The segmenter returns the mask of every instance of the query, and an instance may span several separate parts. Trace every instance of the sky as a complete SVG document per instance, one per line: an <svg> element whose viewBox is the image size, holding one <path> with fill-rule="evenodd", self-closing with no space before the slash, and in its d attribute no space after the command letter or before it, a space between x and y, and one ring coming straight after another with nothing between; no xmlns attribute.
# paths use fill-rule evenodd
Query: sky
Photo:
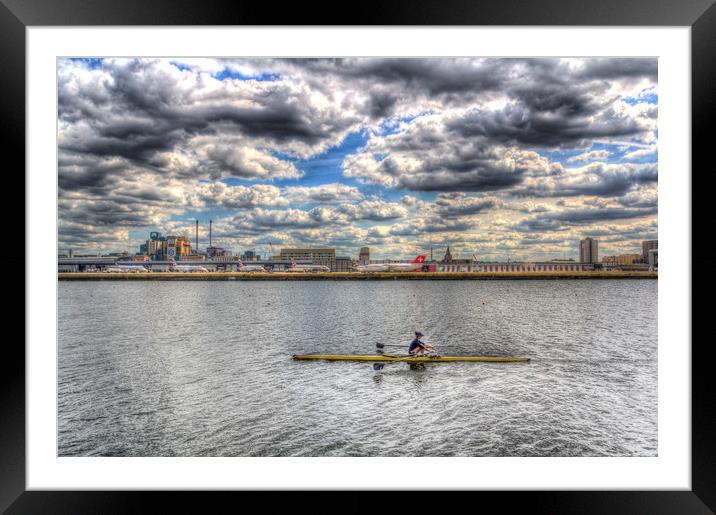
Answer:
<svg viewBox="0 0 716 515"><path fill-rule="evenodd" d="M499 260L579 259L578 241L587 235L599 240L600 255L641 253L641 240L657 238L658 134L657 59L653 58L381 58L301 59L106 58L58 60L58 247L79 253L136 252L152 231L194 237L195 220L200 220L200 249L208 245L208 221L213 220L213 244L238 253L251 248L264 255L287 246L336 247L338 255L356 257L361 246L370 246L372 258L407 258L431 252L439 259L449 244L454 257Z"/></svg>

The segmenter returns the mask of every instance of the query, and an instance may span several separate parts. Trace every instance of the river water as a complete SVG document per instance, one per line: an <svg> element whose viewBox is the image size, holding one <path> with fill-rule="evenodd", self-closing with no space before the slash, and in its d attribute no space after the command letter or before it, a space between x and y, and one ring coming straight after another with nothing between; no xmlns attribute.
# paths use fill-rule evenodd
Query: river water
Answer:
<svg viewBox="0 0 716 515"><path fill-rule="evenodd" d="M657 456L657 280L387 281L235 281L59 282L58 335L58 456ZM370 363L293 361L292 355L302 353L375 354L377 343L408 345L417 327L441 353L530 357L530 363L463 363L431 364L418 371L403 363L389 364L377 372Z"/></svg>

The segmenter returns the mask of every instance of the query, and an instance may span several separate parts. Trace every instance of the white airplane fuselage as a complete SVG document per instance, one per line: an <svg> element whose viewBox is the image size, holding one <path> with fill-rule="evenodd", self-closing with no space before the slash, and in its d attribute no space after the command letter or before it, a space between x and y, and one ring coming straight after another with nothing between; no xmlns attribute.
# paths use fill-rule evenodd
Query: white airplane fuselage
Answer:
<svg viewBox="0 0 716 515"><path fill-rule="evenodd" d="M242 260L238 260L238 272L265 272L266 270L262 265L254 264L244 264Z"/></svg>
<svg viewBox="0 0 716 515"><path fill-rule="evenodd" d="M330 268L328 266L320 265L297 265L292 267L286 270L289 272L330 272Z"/></svg>
<svg viewBox="0 0 716 515"><path fill-rule="evenodd" d="M147 272L147 270L144 266L118 265L113 265L115 266L110 266L105 269L106 272Z"/></svg>
<svg viewBox="0 0 716 515"><path fill-rule="evenodd" d="M361 272L376 272L389 271L388 264L370 264L368 265L358 265L351 267L355 270Z"/></svg>
<svg viewBox="0 0 716 515"><path fill-rule="evenodd" d="M186 265L177 265L172 267L172 271L183 272L210 272L207 268L202 266Z"/></svg>
<svg viewBox="0 0 716 515"><path fill-rule="evenodd" d="M263 266L257 265L244 265L239 267L239 271L242 272L265 272L266 270Z"/></svg>

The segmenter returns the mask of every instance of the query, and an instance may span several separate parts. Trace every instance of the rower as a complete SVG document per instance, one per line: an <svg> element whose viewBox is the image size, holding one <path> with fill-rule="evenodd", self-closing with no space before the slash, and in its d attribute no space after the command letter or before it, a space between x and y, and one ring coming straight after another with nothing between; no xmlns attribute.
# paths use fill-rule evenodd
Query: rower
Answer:
<svg viewBox="0 0 716 515"><path fill-rule="evenodd" d="M425 335L421 332L416 330L415 335L415 339L411 342L408 350L408 354L411 355L421 356L425 354L426 350L431 350L429 351L435 352L436 350L433 346L426 344L419 339Z"/></svg>

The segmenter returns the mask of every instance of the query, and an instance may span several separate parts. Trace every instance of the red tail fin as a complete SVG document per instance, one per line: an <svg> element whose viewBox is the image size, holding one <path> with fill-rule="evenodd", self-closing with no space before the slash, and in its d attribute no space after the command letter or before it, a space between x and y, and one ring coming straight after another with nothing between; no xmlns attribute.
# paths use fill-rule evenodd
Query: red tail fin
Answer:
<svg viewBox="0 0 716 515"><path fill-rule="evenodd" d="M425 255L419 255L421 256L417 256L414 260L413 263L422 263L425 261L426 257Z"/></svg>

